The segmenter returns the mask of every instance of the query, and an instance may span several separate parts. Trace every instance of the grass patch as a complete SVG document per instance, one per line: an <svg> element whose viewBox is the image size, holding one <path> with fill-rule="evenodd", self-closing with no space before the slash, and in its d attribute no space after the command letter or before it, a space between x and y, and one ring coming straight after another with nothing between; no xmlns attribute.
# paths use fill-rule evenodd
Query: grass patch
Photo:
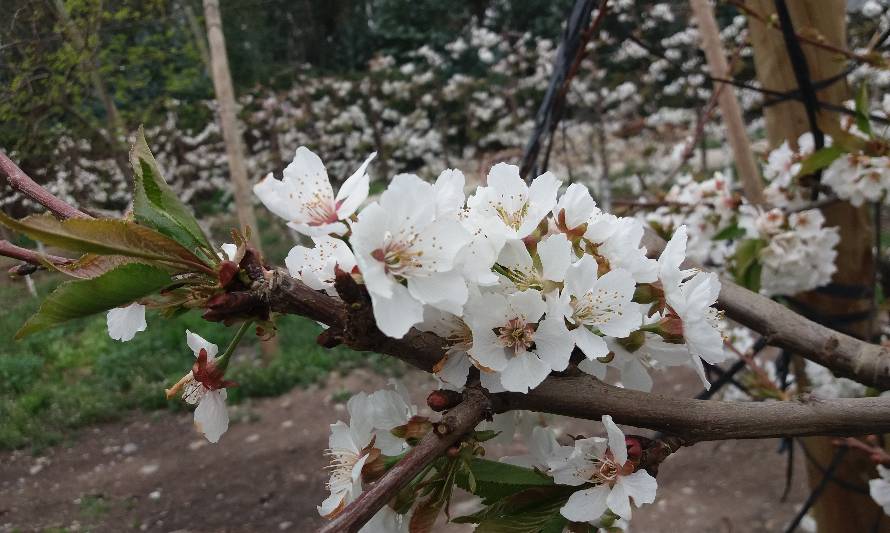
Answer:
<svg viewBox="0 0 890 533"><path fill-rule="evenodd" d="M169 320L149 312L147 330L128 343L115 342L106 335L105 314L71 322L55 329L38 333L17 342L12 340L14 333L39 305L39 300L29 296L20 285L0 285L0 340L0 449L30 447L36 451L64 441L76 429L87 425L115 420L131 409L185 409L183 401L164 399L164 387L172 384L190 368L194 358L185 341L185 330L190 329L225 349L235 329L204 321L195 311ZM248 398L279 395L296 386L315 383L334 371L344 372L362 365L397 374L400 368L394 360L375 354L359 353L344 349L325 350L314 342L321 328L312 321L286 315L278 320L278 354L265 364L256 357L256 339L246 337L230 367L228 377L240 385L229 392L229 402L236 403ZM58 280L43 279L38 289L42 298Z"/></svg>

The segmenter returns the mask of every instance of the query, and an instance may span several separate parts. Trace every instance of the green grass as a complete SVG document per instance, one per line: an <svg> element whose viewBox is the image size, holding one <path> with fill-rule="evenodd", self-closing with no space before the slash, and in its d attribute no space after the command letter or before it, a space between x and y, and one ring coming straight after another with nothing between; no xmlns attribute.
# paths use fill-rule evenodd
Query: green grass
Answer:
<svg viewBox="0 0 890 533"><path fill-rule="evenodd" d="M56 329L35 334L20 341L11 340L16 331L39 304L39 300L28 296L21 284L0 286L0 369L0 449L29 447L36 451L64 441L73 435L75 429L92 424L116 420L130 410L185 409L181 401L164 399L164 390L190 369L194 356L185 343L185 330L190 329L225 349L235 329L204 321L196 311L169 320L149 312L148 329L126 344L111 340L106 333L104 314L72 322ZM254 357L256 340L246 336L226 376L240 384L229 391L229 401L236 404L247 398L279 395L296 386L314 384L332 372L345 372L354 367L368 366L390 372L399 372L399 365L379 355L359 353L344 349L325 350L314 342L321 328L315 323L298 317L286 316L278 320L280 352L266 364ZM42 298L52 287L55 280L43 280L38 290Z"/></svg>

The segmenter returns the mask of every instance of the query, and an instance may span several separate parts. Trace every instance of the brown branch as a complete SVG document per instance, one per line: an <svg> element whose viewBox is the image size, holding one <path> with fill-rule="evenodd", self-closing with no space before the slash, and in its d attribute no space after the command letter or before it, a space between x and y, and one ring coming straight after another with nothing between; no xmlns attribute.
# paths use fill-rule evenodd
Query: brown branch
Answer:
<svg viewBox="0 0 890 533"><path fill-rule="evenodd" d="M401 460L368 490L364 492L344 509L336 518L319 529L317 533L355 533L428 465L441 456L464 435L473 429L490 411L490 405L487 397L480 389L468 388L465 393L463 401L445 415L435 431L431 431Z"/></svg>
<svg viewBox="0 0 890 533"><path fill-rule="evenodd" d="M890 390L890 350L881 346L868 343L818 324L788 309L784 306L766 297L745 289L724 276L721 280L722 287L717 304L732 319L766 337L769 345L787 349L828 368L837 376L850 378L862 384L882 390ZM650 256L658 256L666 243L651 230L647 230L645 243ZM686 267L700 267L687 260Z"/></svg>
<svg viewBox="0 0 890 533"><path fill-rule="evenodd" d="M552 375L528 395L500 394L490 396L495 410L528 409L593 419L609 413L618 422L674 434L692 441L806 435L852 435L890 431L890 398L866 398L846 400L808 400L766 403L679 399L627 390L607 385L587 376ZM428 372L445 356L445 341L435 335L412 330L402 339L388 338L377 330L366 291L344 272L338 274L336 285L343 300L312 290L280 271L272 275L276 290L266 292L273 312L303 314L330 326L322 336L324 346L343 344L351 348L388 354ZM876 357L885 369L889 358L881 348L833 331L812 322L768 299L725 281L720 303L734 318L765 334L772 344L791 349L843 374L879 387L886 386L890 378L886 372L880 377L870 374L866 362ZM834 352L804 350L803 346L819 346L834 338L839 339ZM650 251L664 245L663 240L650 238Z"/></svg>
<svg viewBox="0 0 890 533"><path fill-rule="evenodd" d="M53 263L62 265L72 263L72 259L63 257L43 254L24 248L15 245L6 240L0 240L0 256L8 257L26 262L38 266L43 266L45 261L49 261Z"/></svg>
<svg viewBox="0 0 890 533"><path fill-rule="evenodd" d="M77 217L84 218L92 218L91 216L79 210L60 199L35 182L16 165L4 152L0 150L0 172L6 176L10 186L48 209L57 216L64 219Z"/></svg>
<svg viewBox="0 0 890 533"><path fill-rule="evenodd" d="M788 401L756 402L733 402L679 398L624 389L606 384L590 376L582 375L569 377L552 376L527 394L503 393L492 395L495 412L519 409L552 413L586 419L597 419L606 414L611 415L617 423L656 430L679 437L688 442L734 439L751 439L821 435L850 435L890 432L890 398L821 399L812 397Z"/></svg>

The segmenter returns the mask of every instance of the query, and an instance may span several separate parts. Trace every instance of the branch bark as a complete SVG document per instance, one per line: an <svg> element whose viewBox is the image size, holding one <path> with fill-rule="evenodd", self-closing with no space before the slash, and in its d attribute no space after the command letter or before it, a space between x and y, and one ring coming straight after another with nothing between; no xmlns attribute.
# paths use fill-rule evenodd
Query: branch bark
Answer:
<svg viewBox="0 0 890 533"><path fill-rule="evenodd" d="M43 187L36 183L15 164L4 152L0 151L0 173L5 175L10 186L48 209L58 217L63 219L76 217L87 218L92 218L87 214L70 205L53 195Z"/></svg>
<svg viewBox="0 0 890 533"><path fill-rule="evenodd" d="M38 266L42 266L44 259L56 264L67 264L72 262L72 259L58 256L48 255L41 254L38 252L17 246L6 240L0 240L0 256L8 257L20 260Z"/></svg>
<svg viewBox="0 0 890 533"><path fill-rule="evenodd" d="M730 439L752 439L817 435L848 435L882 433L890 431L890 398L821 399L812 397L780 402L733 402L679 398L624 389L605 384L589 375L567 377L552 376L526 395L513 393L501 393L491 396L495 412L519 409L545 412L595 420L608 413L618 423L655 430L679 437L688 443Z"/></svg>
<svg viewBox="0 0 890 533"><path fill-rule="evenodd" d="M766 403L681 399L612 387L588 376L552 375L527 395L504 393L490 395L494 411L501 412L516 409L536 410L588 419L598 419L604 414L611 414L617 422L673 434L691 442L708 440L765 438L810 435L854 435L890 431L890 398L869 398L830 400L811 398L795 401ZM338 275L336 285L343 300L313 290L277 270L266 294L272 311L304 315L330 326L323 334L326 347L343 344L351 348L388 354L429 373L445 354L445 341L433 334L412 330L402 339L390 339L376 329L368 294L345 272ZM770 343L799 351L802 346L819 347L817 351L801 351L813 360L834 369L841 375L846 368L856 378L872 378L875 386L888 382L890 378L871 375L866 361L871 360L886 371L890 358L883 349L836 332L803 318L779 304L725 280L720 303L734 318L765 335ZM658 252L665 242L653 235L649 238L650 250Z"/></svg>
<svg viewBox="0 0 890 533"><path fill-rule="evenodd" d="M318 530L318 533L355 533L367 522L403 488L410 482L428 465L441 456L464 435L473 429L490 412L490 405L487 397L481 390L470 388L465 393L463 401L444 416L440 426L445 430L430 431L411 451L368 490L347 506L339 516Z"/></svg>

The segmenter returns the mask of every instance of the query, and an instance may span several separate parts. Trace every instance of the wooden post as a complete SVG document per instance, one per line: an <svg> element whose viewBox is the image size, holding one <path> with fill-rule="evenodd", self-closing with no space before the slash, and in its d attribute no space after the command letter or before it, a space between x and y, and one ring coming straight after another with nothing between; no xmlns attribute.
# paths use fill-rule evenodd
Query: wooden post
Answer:
<svg viewBox="0 0 890 533"><path fill-rule="evenodd" d="M229 68L218 0L204 0L203 4L209 44L213 83L219 107L219 114L226 150L230 175L234 190L234 196L239 223L242 229L250 227L252 244L259 250L260 246L258 227L252 205L251 190L248 182L243 141L236 114L236 104L231 75Z"/></svg>
<svg viewBox="0 0 890 533"><path fill-rule="evenodd" d="M857 208L843 201L821 208L826 218L826 225L839 227L841 240L838 246L837 271L832 280L836 287L847 292L846 297L814 291L799 295L795 298L829 321L833 318L869 311L873 306L872 296L866 291L856 297L853 286L870 287L874 271L873 230L867 206ZM849 490L836 483L829 483L811 511L817 521L819 533L845 533L855 531L871 531L890 532L890 520L883 520L880 529L872 529L882 511L868 495ZM798 90L798 85L781 30L765 25L758 17L748 16L749 29L758 79L765 89L780 91ZM842 48L846 46L846 0L795 0L786 2L796 34L818 32L827 42ZM764 113L771 147L775 147L787 140L794 145L800 135L811 129L804 105L800 101L789 100L766 108ZM801 42L812 81L826 80L842 71L845 65L834 53ZM867 480L875 475L875 468L866 458L856 453L848 453L835 473L835 477L848 484L867 489ZM835 451L830 439L814 437L803 441L819 465L808 464L809 484L814 487L822 478L821 469L828 465ZM832 327L869 341L874 331L874 321L871 317L842 324L836 323ZM819 100L835 104L841 104L850 95L846 82L842 80L817 92ZM747 0L746 5L767 20L775 20L776 9L774 0ZM826 124L837 119L835 114L823 112L818 113L818 124Z"/></svg>
<svg viewBox="0 0 890 533"><path fill-rule="evenodd" d="M715 83L714 90L720 90L717 98L726 132L745 197L751 204L760 205L764 203L763 184L751 147L734 87L725 83L722 87ZM713 10L708 0L690 0L693 15L697 23L702 42L702 49L705 54L712 76L725 79L732 77L720 37Z"/></svg>

